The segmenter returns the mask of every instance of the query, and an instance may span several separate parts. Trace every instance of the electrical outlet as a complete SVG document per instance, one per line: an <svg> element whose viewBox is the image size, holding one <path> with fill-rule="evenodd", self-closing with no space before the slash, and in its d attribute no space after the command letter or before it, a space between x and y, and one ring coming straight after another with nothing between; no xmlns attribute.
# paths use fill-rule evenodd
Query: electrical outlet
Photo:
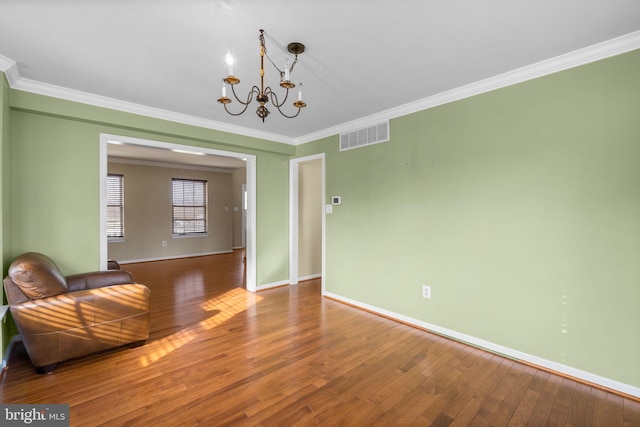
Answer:
<svg viewBox="0 0 640 427"><path fill-rule="evenodd" d="M431 286L427 285L423 285L422 288L422 297L427 299L431 299Z"/></svg>
<svg viewBox="0 0 640 427"><path fill-rule="evenodd" d="M162 246L165 247L167 246L167 241L162 241Z"/></svg>

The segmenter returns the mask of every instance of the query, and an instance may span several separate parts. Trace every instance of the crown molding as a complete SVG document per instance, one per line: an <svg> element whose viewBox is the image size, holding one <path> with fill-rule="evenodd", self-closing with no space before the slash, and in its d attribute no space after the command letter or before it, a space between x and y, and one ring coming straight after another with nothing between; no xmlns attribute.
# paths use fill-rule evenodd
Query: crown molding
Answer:
<svg viewBox="0 0 640 427"><path fill-rule="evenodd" d="M135 114L209 129L288 144L294 144L293 138L234 125L170 111L93 94L44 83L24 78L20 78L12 88L24 91L86 104Z"/></svg>
<svg viewBox="0 0 640 427"><path fill-rule="evenodd" d="M16 62L0 54L0 71L4 72L11 88L86 104L194 126L292 145L299 145L378 123L484 93L621 54L640 48L640 30L619 37L504 73L454 89L335 126L295 138L261 131L165 110L39 82L21 77Z"/></svg>
<svg viewBox="0 0 640 427"><path fill-rule="evenodd" d="M529 65L482 80L409 103L371 115L299 137L295 139L295 144L298 145L339 134L345 132L370 126L377 123L443 105L452 102L520 83L540 77L625 53L633 50L640 49L640 30L632 33Z"/></svg>
<svg viewBox="0 0 640 427"><path fill-rule="evenodd" d="M11 59L0 54L0 71L4 72L5 75L10 86L12 89L20 78L19 72L18 70L17 63Z"/></svg>
<svg viewBox="0 0 640 427"><path fill-rule="evenodd" d="M135 114L204 128L283 143L292 145L296 143L293 138L277 134L259 131L252 129L165 110L76 90L41 82L21 77L16 62L0 54L0 71L4 72L11 88L13 89L66 100Z"/></svg>

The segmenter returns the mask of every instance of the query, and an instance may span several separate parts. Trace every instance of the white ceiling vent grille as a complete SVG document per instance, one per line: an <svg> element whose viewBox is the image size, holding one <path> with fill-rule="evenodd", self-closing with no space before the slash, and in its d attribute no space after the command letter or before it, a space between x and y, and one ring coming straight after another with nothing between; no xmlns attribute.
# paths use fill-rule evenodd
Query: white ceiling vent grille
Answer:
<svg viewBox="0 0 640 427"><path fill-rule="evenodd" d="M389 141L390 138L389 133L389 123L387 120L386 122L371 126L366 128L360 129L345 133L340 134L340 151L348 150L382 142Z"/></svg>

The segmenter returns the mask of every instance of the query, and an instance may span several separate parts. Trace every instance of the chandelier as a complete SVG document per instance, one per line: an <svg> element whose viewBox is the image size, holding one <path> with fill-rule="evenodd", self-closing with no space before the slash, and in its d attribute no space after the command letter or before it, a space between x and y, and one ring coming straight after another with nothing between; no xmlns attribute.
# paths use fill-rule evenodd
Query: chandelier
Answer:
<svg viewBox="0 0 640 427"><path fill-rule="evenodd" d="M285 63L284 70L280 70L271 59L268 55L264 35L264 30L260 29L259 41L260 45L260 87L254 85L249 92L244 102L236 95L235 87L241 80L234 75L233 68L234 61L230 51L226 54L226 60L228 67L228 76L222 80L222 92L221 96L218 100L229 114L234 116L238 116L244 113L255 97L259 105L256 112L263 122L270 112L265 105L270 101L274 105L283 117L290 118L294 118L298 116L302 108L307 107L302 98L302 82L298 86L298 91L297 100L293 102L293 106L298 109L293 115L289 115L282 111L281 107L285 104L289 95L289 90L297 87L291 80L291 74L295 65L298 61L298 55L304 52L305 46L301 43L296 42L290 43L287 47L288 52L294 54L296 59L291 63L288 59ZM266 57L280 74L280 86L286 90L283 101L279 102L277 94L269 87L264 88L264 58ZM227 85L230 85L232 94L236 101L245 106L242 110L236 113L229 110L227 105L233 101L227 96Z"/></svg>

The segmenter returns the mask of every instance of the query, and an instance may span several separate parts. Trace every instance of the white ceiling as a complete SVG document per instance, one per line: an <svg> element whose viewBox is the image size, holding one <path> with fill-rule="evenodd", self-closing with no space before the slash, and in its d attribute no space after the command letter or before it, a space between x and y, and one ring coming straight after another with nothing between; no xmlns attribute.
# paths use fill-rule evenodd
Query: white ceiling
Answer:
<svg viewBox="0 0 640 427"><path fill-rule="evenodd" d="M339 0L55 0L0 0L0 59L14 64L12 72L26 88L48 88L62 94L68 89L120 105L152 109L159 114L197 122L215 128L294 142L304 137L516 69L640 30L640 1L636 0ZM308 47L294 70L292 80L304 82L306 107L296 119L282 118L273 107L264 124L255 114L256 102L242 117L229 116L217 101L225 72L224 56L229 48L235 54L241 93L259 83L258 29L265 29L269 56L281 66L287 57L286 44L299 40ZM275 71L269 63L265 64L267 83L278 90Z"/></svg>

